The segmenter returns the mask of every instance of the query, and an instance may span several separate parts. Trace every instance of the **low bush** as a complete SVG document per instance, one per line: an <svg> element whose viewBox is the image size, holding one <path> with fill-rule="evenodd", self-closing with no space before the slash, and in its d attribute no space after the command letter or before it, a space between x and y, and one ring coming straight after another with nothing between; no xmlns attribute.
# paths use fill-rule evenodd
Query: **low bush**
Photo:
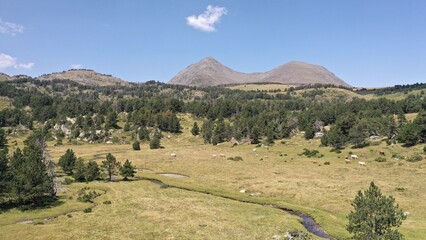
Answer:
<svg viewBox="0 0 426 240"><path fill-rule="evenodd" d="M324 156L323 154L320 154L318 150L311 150L304 148L306 149L302 149L305 150L300 154L298 155L301 156L303 155L309 158L314 157L320 158Z"/></svg>
<svg viewBox="0 0 426 240"><path fill-rule="evenodd" d="M417 162L423 160L423 157L420 155L418 154L416 154L412 156L407 159L407 161L412 162Z"/></svg>
<svg viewBox="0 0 426 240"><path fill-rule="evenodd" d="M78 196L77 200L83 202L89 202L93 203L94 199L99 196L101 195L95 191L88 191L89 189L90 188L86 187L81 189L78 191Z"/></svg>
<svg viewBox="0 0 426 240"><path fill-rule="evenodd" d="M75 181L71 178L67 177L64 179L64 185L69 185L73 183Z"/></svg>
<svg viewBox="0 0 426 240"><path fill-rule="evenodd" d="M378 157L374 160L377 162L386 162L386 158L384 157Z"/></svg>
<svg viewBox="0 0 426 240"><path fill-rule="evenodd" d="M243 161L243 158L239 156L234 156L236 157L231 157L227 158L228 160L237 161Z"/></svg>
<svg viewBox="0 0 426 240"><path fill-rule="evenodd" d="M85 213L89 213L92 212L92 208L86 208L82 211Z"/></svg>
<svg viewBox="0 0 426 240"><path fill-rule="evenodd" d="M140 146L140 142L139 141L135 141L132 146L134 151L135 149L136 151L141 150Z"/></svg>

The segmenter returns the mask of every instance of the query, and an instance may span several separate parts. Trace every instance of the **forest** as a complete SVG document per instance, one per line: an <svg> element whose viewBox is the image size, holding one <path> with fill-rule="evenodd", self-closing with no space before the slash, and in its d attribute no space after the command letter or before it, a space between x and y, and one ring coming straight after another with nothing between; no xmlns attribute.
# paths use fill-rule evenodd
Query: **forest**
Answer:
<svg viewBox="0 0 426 240"><path fill-rule="evenodd" d="M317 100L317 96L324 94L325 90L333 86L321 85L291 87L284 91L253 91L231 90L225 86L200 88L171 85L153 81L129 86L97 87L81 85L71 81L63 80L43 81L29 78L6 82L0 82L0 96L11 99L11 106L0 111L0 127L6 127L7 131L2 130L2 159L3 169L10 161L11 175L19 176L18 171L25 173L25 169L14 164L24 158L37 159L32 163L38 163L42 173L47 165L41 163L45 141L54 140L61 145L64 139L69 141L82 140L93 143L109 141L115 129L119 128L118 123L120 116L125 123L123 130L132 134L134 141L133 145L135 149L139 147L139 141L151 141L151 148L159 148L163 133L178 133L182 130L177 113L187 113L203 121L201 127L195 123L191 131L193 135L201 135L205 143L215 145L228 141L249 141L253 144L260 144L264 138L266 144L272 144L277 140L288 138L298 132L303 132L306 139L321 137L322 146L331 146L336 152L350 145L354 148L361 148L368 145L370 138L386 137L388 144L399 142L409 146L426 142L426 95L423 90L418 95L411 94L400 100L394 100L382 97L369 100L361 98L333 98ZM26 142L26 147L13 153L8 161L7 153L6 134L12 134L16 126L30 130L38 130ZM39 176L37 180L47 184L40 188L41 195L34 194L30 198L35 201L52 191L52 178ZM403 92L409 89L423 89L423 83L407 86L398 86L384 90L368 90L381 96L385 92ZM19 195L20 190L11 188L16 200L26 203L27 199ZM413 121L407 121L404 115L409 113L419 113ZM17 181L14 188L26 185ZM305 90L300 95L294 93L299 90ZM361 89L361 94L365 94L367 90Z"/></svg>

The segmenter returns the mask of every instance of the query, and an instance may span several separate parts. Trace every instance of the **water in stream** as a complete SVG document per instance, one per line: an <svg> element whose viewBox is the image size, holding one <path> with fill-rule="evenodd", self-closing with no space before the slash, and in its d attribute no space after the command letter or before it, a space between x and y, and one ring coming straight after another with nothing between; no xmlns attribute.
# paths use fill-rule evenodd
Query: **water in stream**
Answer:
<svg viewBox="0 0 426 240"><path fill-rule="evenodd" d="M332 240L333 238L324 231L319 224L317 224L313 218L305 214L291 210L287 209L280 208L276 206L271 206L277 208L286 212L292 215L300 217L302 219L301 223L305 228L307 231L321 238L328 239ZM158 180L148 180L155 184L161 187L171 187L173 186L169 186ZM190 191L191 190L185 189L181 189L184 190ZM198 192L201 193L206 194L208 193ZM214 195L214 196L221 197L221 196ZM232 200L239 201L235 199L234 199ZM251 203L253 204L257 204L258 203Z"/></svg>

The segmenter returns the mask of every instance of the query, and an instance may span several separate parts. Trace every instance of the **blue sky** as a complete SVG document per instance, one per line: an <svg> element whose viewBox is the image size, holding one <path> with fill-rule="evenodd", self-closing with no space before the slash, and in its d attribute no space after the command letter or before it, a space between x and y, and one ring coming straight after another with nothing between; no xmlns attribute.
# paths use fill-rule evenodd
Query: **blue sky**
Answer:
<svg viewBox="0 0 426 240"><path fill-rule="evenodd" d="M351 85L362 87L385 86L421 82L426 82L426 1L358 0L349 1L335 0L268 0L264 1L250 0L220 0L216 1L192 0L157 0L145 1L129 0L125 1L111 0L42 0L38 1L0 0L0 71L11 75L22 74L33 76L80 67L116 76L128 81L142 82L154 79L165 82L189 65L209 56L240 72L257 72L266 71L290 61L301 61L324 66Z"/></svg>

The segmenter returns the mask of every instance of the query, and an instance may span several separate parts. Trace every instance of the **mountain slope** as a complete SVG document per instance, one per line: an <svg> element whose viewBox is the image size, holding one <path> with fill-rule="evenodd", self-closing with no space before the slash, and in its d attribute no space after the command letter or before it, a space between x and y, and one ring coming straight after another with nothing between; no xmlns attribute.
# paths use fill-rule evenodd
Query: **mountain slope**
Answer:
<svg viewBox="0 0 426 240"><path fill-rule="evenodd" d="M186 68L180 72L167 83L180 85L199 86L211 86L215 85L228 84L248 82L255 82L261 79L260 74L248 74L237 72L227 67L220 63L212 57L207 57L199 62L191 65Z"/></svg>
<svg viewBox="0 0 426 240"><path fill-rule="evenodd" d="M208 57L197 63L190 65L175 76L167 83L180 85L199 86L203 87L208 86L212 86L226 84L264 82L288 84L330 84L349 87L351 86L323 67L301 62L291 62L280 66L270 71L263 73L252 73L248 74L234 71L230 68L225 66L214 59L210 57Z"/></svg>
<svg viewBox="0 0 426 240"><path fill-rule="evenodd" d="M306 63L302 62L296 62L294 61L280 66L266 73L263 79L264 82L273 82L289 84L330 84L343 86L350 87L350 85L346 83L325 68L321 66Z"/></svg>
<svg viewBox="0 0 426 240"><path fill-rule="evenodd" d="M70 69L72 70L64 71L59 73L55 73L42 75L37 79L44 80L64 79L77 82L83 85L96 86L104 86L123 85L127 85L127 82L119 78L114 77L110 75L101 74L96 72L92 70L80 69Z"/></svg>
<svg viewBox="0 0 426 240"><path fill-rule="evenodd" d="M11 77L8 75L4 73L1 73L0 71L0 81L5 81L10 80Z"/></svg>

